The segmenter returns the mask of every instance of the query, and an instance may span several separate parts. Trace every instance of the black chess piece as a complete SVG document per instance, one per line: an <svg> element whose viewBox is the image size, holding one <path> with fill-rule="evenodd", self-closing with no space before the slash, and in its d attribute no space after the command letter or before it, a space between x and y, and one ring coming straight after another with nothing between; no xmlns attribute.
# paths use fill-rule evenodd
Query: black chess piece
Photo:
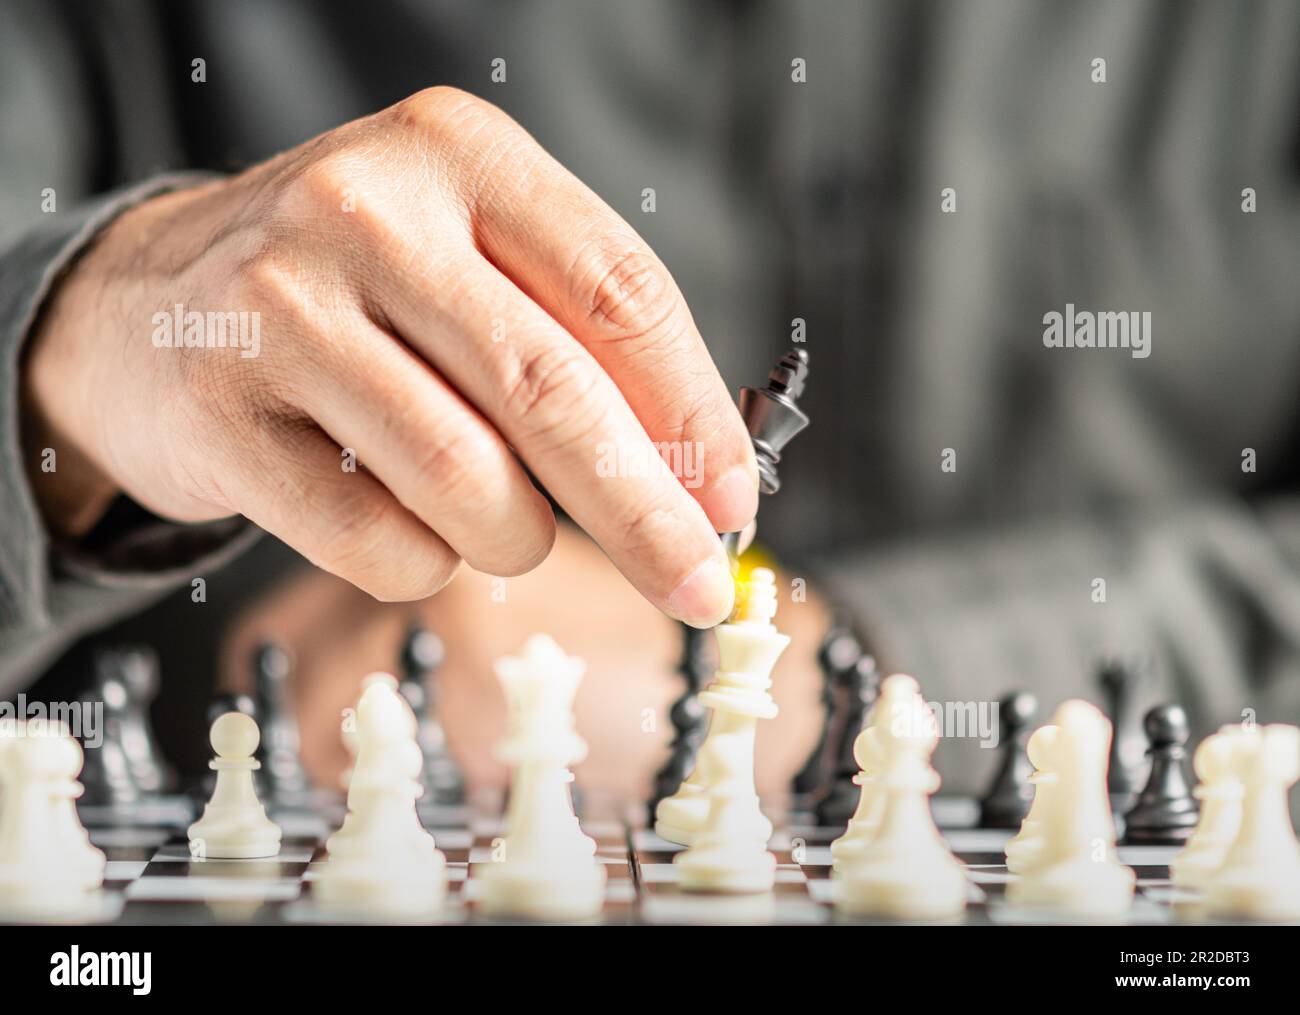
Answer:
<svg viewBox="0 0 1300 1015"><path fill-rule="evenodd" d="M860 643L848 627L836 625L829 630L819 649L818 660L823 679L821 700L823 719L819 737L804 765L792 780L792 791L796 796L805 797L820 790L834 773L835 753L828 748L832 741L837 689L844 673L857 662L864 652Z"/></svg>
<svg viewBox="0 0 1300 1015"><path fill-rule="evenodd" d="M1142 844L1181 845L1192 835L1199 818L1199 803L1194 796L1187 780L1184 764L1190 732L1188 718L1180 705L1164 704L1151 709L1145 716L1144 727L1150 746L1148 752L1152 761L1149 778L1134 805L1125 815L1123 843L1134 845Z"/></svg>
<svg viewBox="0 0 1300 1015"><path fill-rule="evenodd" d="M760 493L775 494L780 488L778 468L782 452L790 440L809 425L809 418L796 403L805 386L809 370L809 357L806 350L794 346L781 357L770 372L766 386L761 389L746 387L741 389L739 400L740 412L751 437L758 467ZM724 547L734 556L738 546L739 533L723 534Z"/></svg>
<svg viewBox="0 0 1300 1015"><path fill-rule="evenodd" d="M1019 828L1032 803L1034 788L1029 779L1033 772L1026 748L1037 709L1037 699L1029 692L1017 692L1003 698L999 705L999 719L1001 756L996 775L987 794L981 801L980 826L986 828Z"/></svg>
<svg viewBox="0 0 1300 1015"><path fill-rule="evenodd" d="M445 731L438 714L436 676L445 656L443 641L434 633L417 622L411 625L402 646L400 665L402 674L399 689L417 716L417 740L423 756L421 779L425 792L423 802L436 805L454 805L464 802L465 788L463 776L449 749Z"/></svg>
<svg viewBox="0 0 1300 1015"><path fill-rule="evenodd" d="M301 739L293 702L291 685L292 663L289 654L280 646L267 641L254 648L252 659L254 698L261 736L257 759L262 763L263 780L270 794L276 801L290 805L306 803L311 792L311 784L300 758Z"/></svg>
<svg viewBox="0 0 1300 1015"><path fill-rule="evenodd" d="M122 807L137 803L143 795L132 774L130 762L123 742L125 722L130 710L130 692L122 676L117 654L111 651L102 651L96 654L94 661L95 680L81 698L100 714L99 729L84 731L82 741L84 760L79 780L85 788L81 800L83 804L111 807Z"/></svg>
<svg viewBox="0 0 1300 1015"><path fill-rule="evenodd" d="M678 670L685 682L683 693L673 704L670 711L670 720L674 729L674 737L670 744L670 756L655 778L653 797L649 804L649 821L653 825L654 813L659 801L674 794L693 769L697 752L705 734L705 710L698 700L698 694L713 671L713 665L708 632L682 624L683 654Z"/></svg>
<svg viewBox="0 0 1300 1015"><path fill-rule="evenodd" d="M1112 809L1117 814L1123 814L1132 806L1143 777L1145 746L1136 715L1138 692L1144 674L1136 664L1109 659L1100 666L1097 679L1106 699L1106 712L1113 724L1108 770L1108 788Z"/></svg>
<svg viewBox="0 0 1300 1015"><path fill-rule="evenodd" d="M160 677L157 655L145 646L127 646L107 655L108 665L114 665L128 693L128 706L122 718L122 744L134 782L145 795L159 794L174 787L175 771L169 766L158 744L150 716L150 709L159 689Z"/></svg>
<svg viewBox="0 0 1300 1015"><path fill-rule="evenodd" d="M813 805L817 825L824 827L845 827L858 806L861 790L854 780L860 770L853 752L855 740L879 694L881 678L874 657L864 654L843 674L841 688L836 698L843 716L837 724L834 777Z"/></svg>

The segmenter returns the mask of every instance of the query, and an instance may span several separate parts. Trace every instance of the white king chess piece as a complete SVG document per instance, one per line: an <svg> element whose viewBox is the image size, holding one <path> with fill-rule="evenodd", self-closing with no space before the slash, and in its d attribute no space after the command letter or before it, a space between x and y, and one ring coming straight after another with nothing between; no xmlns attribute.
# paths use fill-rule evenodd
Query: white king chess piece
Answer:
<svg viewBox="0 0 1300 1015"><path fill-rule="evenodd" d="M945 844L930 813L929 797L940 785L940 778L929 762L938 741L938 724L912 676L895 673L882 683L880 697L874 709L872 727L879 739L880 769L872 791L884 798L877 828L870 840L846 857L839 867L839 908L850 915L912 920L944 919L963 912L968 892L965 870Z"/></svg>
<svg viewBox="0 0 1300 1015"><path fill-rule="evenodd" d="M603 907L606 876L603 864L595 858L596 844L581 829L572 805L570 766L586 756L586 744L574 729L572 708L576 690L586 667L581 659L567 656L551 638L541 634L529 637L520 656L501 658L495 667L507 700L508 730L495 755L512 769L504 838L494 846L493 861L475 865L473 878L480 886L482 908L487 914L545 920L578 920L596 915Z"/></svg>
<svg viewBox="0 0 1300 1015"><path fill-rule="evenodd" d="M64 917L75 918L97 911L106 863L104 854L93 846L75 811L75 801L83 789L76 779L83 761L82 749L61 724L35 720L22 723L10 720L0 725L0 776L3 782L3 801L0 810L0 909L21 918Z"/></svg>
<svg viewBox="0 0 1300 1015"><path fill-rule="evenodd" d="M1288 790L1300 777L1300 727L1272 724L1251 729L1246 735L1233 738L1233 769L1244 790L1239 830L1219 869L1206 880L1206 901L1210 916L1238 920L1300 921L1300 851L1288 810Z"/></svg>
<svg viewBox="0 0 1300 1015"><path fill-rule="evenodd" d="M772 823L762 814L754 782L754 751L757 720L775 718L778 708L769 693L771 671L791 639L773 626L777 603L774 573L767 568L755 568L747 582L739 583L737 607L730 622L715 627L719 653L719 669L715 681L698 696L699 703L713 712L695 767L675 794L660 801L656 809L655 831L662 839L689 846L708 818L711 788L724 777L713 760L725 754L730 758L729 770L737 772L740 783L727 791L735 794L733 821L748 825L752 837L765 844L772 835Z"/></svg>
<svg viewBox="0 0 1300 1015"><path fill-rule="evenodd" d="M341 829L327 840L328 859L313 889L313 897L325 906L398 915L433 915L446 898L446 858L436 847L433 836L422 827L414 805L424 790L419 778L424 763L417 741L417 719L393 678L383 679L367 679L356 709L355 760L348 791L348 814Z"/></svg>
<svg viewBox="0 0 1300 1015"><path fill-rule="evenodd" d="M260 732L256 723L250 716L237 712L228 712L215 719L210 731L210 743L217 757L208 764L217 773L216 786L201 818L187 828L191 854L198 859L240 859L270 857L280 853L281 829L268 818L255 790L253 774L261 766L254 756L260 741Z"/></svg>
<svg viewBox="0 0 1300 1015"><path fill-rule="evenodd" d="M1118 861L1115 846L1115 830L1107 789L1107 772L1111 733L1111 722L1094 706L1078 699L1061 704L1051 721L1057 730L1046 747L1042 765L1057 776L1034 834L1042 841L1025 859L1020 875L1007 886L1007 899L1015 905L1045 909L1056 913L1095 917L1110 917L1126 913L1133 900L1136 874Z"/></svg>

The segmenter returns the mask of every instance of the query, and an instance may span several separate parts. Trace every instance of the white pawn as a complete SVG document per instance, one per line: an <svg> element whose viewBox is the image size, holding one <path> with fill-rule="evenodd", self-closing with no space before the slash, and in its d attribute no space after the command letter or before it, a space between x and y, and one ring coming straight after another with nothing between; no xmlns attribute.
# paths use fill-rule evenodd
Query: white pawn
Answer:
<svg viewBox="0 0 1300 1015"><path fill-rule="evenodd" d="M1234 739L1234 769L1244 788L1240 828L1218 871L1209 877L1206 887L1207 907L1211 916L1232 919L1279 921L1300 920L1300 851L1289 815L1287 789L1300 778L1300 727L1273 724L1255 728L1250 734Z"/></svg>
<svg viewBox="0 0 1300 1015"><path fill-rule="evenodd" d="M908 919L940 919L957 915L965 909L968 891L964 868L946 846L930 814L929 797L938 787L941 779L928 762L938 742L937 722L912 677L896 673L883 682L873 724L879 732L882 764L875 789L885 798L877 832L850 861L842 864L838 905L850 915Z"/></svg>
<svg viewBox="0 0 1300 1015"><path fill-rule="evenodd" d="M325 906L372 911L395 915L432 914L440 907L446 895L446 863L433 838L421 825L414 804L424 791L419 776L424 762L416 740L417 722L409 705L396 688L396 682L369 681L356 709L357 756L348 796L349 812L341 829L327 841L328 860L313 888L313 896Z"/></svg>
<svg viewBox="0 0 1300 1015"><path fill-rule="evenodd" d="M1043 817L1050 810L1052 794L1057 784L1057 775L1047 767L1058 728L1049 724L1035 730L1026 744L1026 753L1035 770L1028 780L1034 787L1034 795L1030 807L1017 834L1005 844L1006 866L1010 873L1021 873L1032 865L1034 858L1043 845L1042 829Z"/></svg>
<svg viewBox="0 0 1300 1015"><path fill-rule="evenodd" d="M5 807L0 819L0 909L35 915L77 915L93 905L97 890L102 886L105 864L104 854L93 846L76 813L74 802L83 789L76 779L82 764L82 748L60 725L30 722L6 727L7 736L0 737L0 774L4 778Z"/></svg>
<svg viewBox="0 0 1300 1015"><path fill-rule="evenodd" d="M474 865L474 879L480 886L482 908L487 914L545 920L576 920L596 915L604 905L605 866L594 858L596 843L582 832L571 801L569 766L585 757L586 744L573 728L572 701L586 666L580 658L568 657L550 637L536 634L528 639L520 656L500 659L495 666L507 700L509 724L508 737L497 746L497 757L512 769L505 835L494 851L492 862Z"/></svg>
<svg viewBox="0 0 1300 1015"><path fill-rule="evenodd" d="M1007 899L1015 905L1046 908L1055 912L1088 916L1114 916L1126 912L1133 901L1135 872L1119 863L1115 849L1115 831L1107 791L1107 765L1112 725L1098 709L1084 701L1074 700L1062 704L1051 721L1057 729L1046 750L1045 766L1057 776L1046 811L1041 816L1041 846L1032 852L1022 874L1007 887Z"/></svg>
<svg viewBox="0 0 1300 1015"><path fill-rule="evenodd" d="M1239 736L1249 734L1240 725L1230 725L1207 737L1197 748L1193 757L1193 767L1199 783L1192 793L1202 802L1201 814L1196 828L1184 847L1170 862L1171 879L1177 887L1188 889L1203 889L1210 876L1220 868L1240 828L1244 789L1234 768L1234 740Z"/></svg>
<svg viewBox="0 0 1300 1015"><path fill-rule="evenodd" d="M831 843L832 864L836 873L859 855L878 831L886 797L879 790L879 777L884 761L878 732L870 722L856 737L853 749L860 770L853 780L861 789L857 810L849 821L844 834Z"/></svg>
<svg viewBox="0 0 1300 1015"><path fill-rule="evenodd" d="M752 770L746 770L744 758L738 758L715 742L712 746L715 756L708 760L715 781L708 789L708 809L704 824L696 831L691 847L673 857L680 873L679 884L684 891L742 893L770 892L775 884L776 858L766 847L767 836L753 822L752 793Z"/></svg>
<svg viewBox="0 0 1300 1015"><path fill-rule="evenodd" d="M210 730L210 743L217 756L208 766L218 773L212 796L199 820L189 826L188 833L191 854L200 859L244 859L276 856L280 850L281 829L267 818L264 808L256 795L253 774L261 765L254 757L260 740L260 732L256 723L250 716L237 712L229 712L217 717Z"/></svg>

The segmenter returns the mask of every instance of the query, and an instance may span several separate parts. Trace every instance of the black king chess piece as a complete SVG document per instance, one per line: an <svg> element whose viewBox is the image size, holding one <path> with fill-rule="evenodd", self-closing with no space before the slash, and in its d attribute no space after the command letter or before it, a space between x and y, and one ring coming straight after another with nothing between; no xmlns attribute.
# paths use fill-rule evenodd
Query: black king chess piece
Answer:
<svg viewBox="0 0 1300 1015"><path fill-rule="evenodd" d="M1187 781L1184 764L1190 731L1186 712L1177 704L1166 704L1150 709L1144 719L1144 728L1150 745L1151 769L1146 785L1124 819L1124 843L1134 845L1182 845L1192 835L1199 818L1199 805Z"/></svg>
<svg viewBox="0 0 1300 1015"><path fill-rule="evenodd" d="M783 354L770 373L767 384L761 389L745 387L740 391L739 408L753 444L758 467L760 493L773 494L779 490L780 482L777 470L783 450L790 440L809 425L809 417L796 405L807 380L809 359L806 350L796 347ZM650 819L653 824L655 808L660 800L675 793L694 766L696 752L703 738L705 716L696 696L708 675L709 663L703 633L683 624L683 661L679 669L688 684L683 694L673 705L670 716L675 734L670 746L670 758L655 776L654 795L649 804ZM723 544L733 561L738 552L740 532L721 534Z"/></svg>
<svg viewBox="0 0 1300 1015"><path fill-rule="evenodd" d="M999 734L1002 751L997 771L988 793L981 801L980 826L985 828L1018 829L1027 814L1033 799L1034 788L1030 780L1034 768L1027 755L1027 744L1037 709L1037 700L1029 692L1018 692L1002 698L999 705Z"/></svg>
<svg viewBox="0 0 1300 1015"><path fill-rule="evenodd" d="M465 791L463 776L449 749L437 705L436 675L444 660L445 650L442 639L418 622L413 622L408 629L402 648L400 663L402 678L398 687L417 717L417 741L422 752L423 762L420 779L424 790L423 803L435 805L455 805L463 802Z"/></svg>

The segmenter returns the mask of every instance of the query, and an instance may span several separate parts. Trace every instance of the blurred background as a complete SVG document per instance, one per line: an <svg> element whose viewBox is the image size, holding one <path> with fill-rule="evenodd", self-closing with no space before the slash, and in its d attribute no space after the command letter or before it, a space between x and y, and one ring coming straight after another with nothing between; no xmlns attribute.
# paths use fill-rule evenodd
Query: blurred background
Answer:
<svg viewBox="0 0 1300 1015"><path fill-rule="evenodd" d="M760 731L760 778L778 787L802 761L820 729L817 647L834 614L849 620L884 669L913 672L932 701L986 701L1018 688L1036 692L1045 712L1071 694L1093 698L1099 658L1140 659L1143 702L1180 701L1200 734L1249 710L1261 721L1300 720L1300 399L1300 7L1288 1L1152 2L605 0L371 0L364 5L296 0L110 0L95 4L2 0L0 42L0 252L38 220L41 189L56 187L61 208L173 169L232 172L432 84L455 84L500 105L642 234L671 269L728 384L759 384L792 338L803 338L813 366L804 404L813 421L782 463L783 489L761 506L759 542L784 575L809 582L808 602L784 602L777 623L797 639L775 675L782 716ZM336 721L366 671L395 668L405 625L417 615L446 642L440 702L452 749L477 781L501 777L486 751L503 720L490 660L541 629L590 663L579 701L579 729L593 744L582 781L642 793L671 736L666 707L679 692L680 632L637 597L580 535L566 532L555 557L495 601L491 579L464 571L443 594L415 607L382 606L311 568L268 537L208 582L207 601L145 585L115 590L119 621L69 646L64 632L5 649L7 691L45 674L35 693L66 697L89 679L93 645L141 642L157 651L163 680L153 713L166 752L186 771L207 762L204 716L213 691L247 686L252 646L269 637L290 650L307 767L328 783L345 764ZM1151 312L1151 353L1044 347L1044 315L1070 305L1093 312ZM947 789L975 790L987 779L994 755L969 740L943 742L936 759Z"/></svg>

